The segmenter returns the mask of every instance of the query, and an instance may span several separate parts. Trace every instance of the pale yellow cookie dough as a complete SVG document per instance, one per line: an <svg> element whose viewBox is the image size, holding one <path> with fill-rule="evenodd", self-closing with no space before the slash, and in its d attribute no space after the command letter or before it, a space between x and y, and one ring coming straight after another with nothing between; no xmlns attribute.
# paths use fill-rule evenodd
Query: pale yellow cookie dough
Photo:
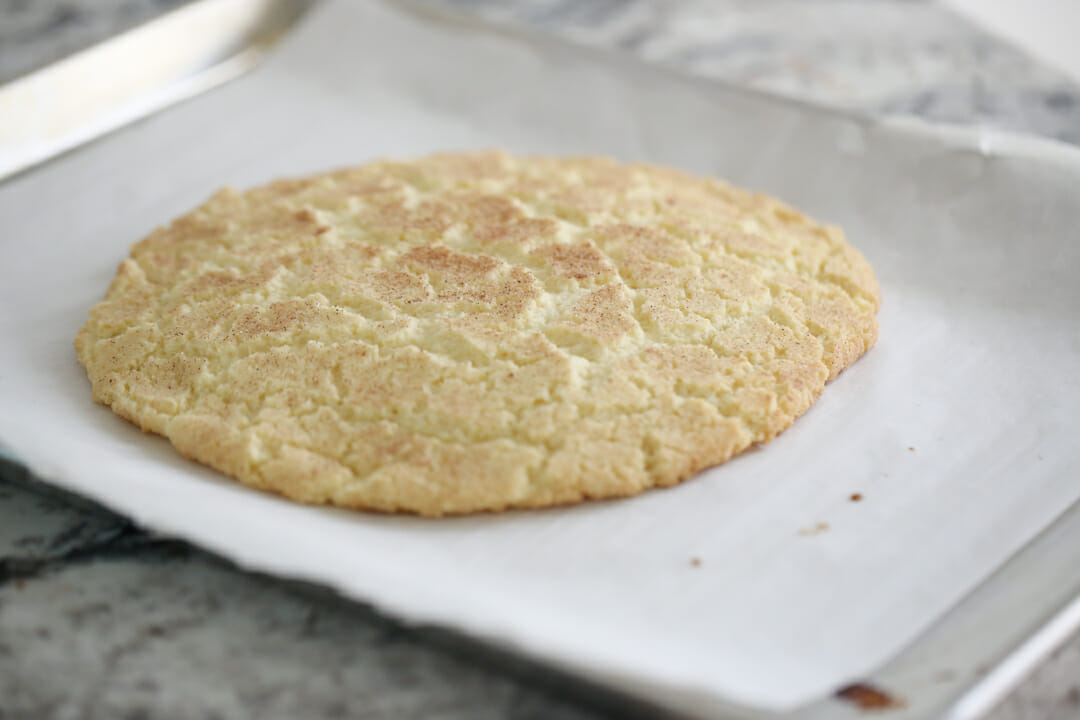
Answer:
<svg viewBox="0 0 1080 720"><path fill-rule="evenodd" d="M516 157L492 153L438 155L405 162L383 162L241 192L228 189L136 245L75 342L97 400L144 429L168 437L180 452L249 484L302 502L431 515L542 506L633 494L679 482L781 432L812 404L826 383L870 348L877 336L878 286L870 266L837 229L820 225L774 199L664 168L589 158Z"/></svg>

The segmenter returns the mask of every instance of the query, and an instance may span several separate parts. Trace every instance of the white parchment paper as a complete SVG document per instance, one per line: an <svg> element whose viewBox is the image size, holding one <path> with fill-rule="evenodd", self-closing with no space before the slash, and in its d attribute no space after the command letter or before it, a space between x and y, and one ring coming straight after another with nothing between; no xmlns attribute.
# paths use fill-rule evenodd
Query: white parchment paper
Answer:
<svg viewBox="0 0 1080 720"><path fill-rule="evenodd" d="M600 54L412 15L386 5L338 1L323 5L256 73L0 186L0 442L48 480L127 513L146 526L190 539L251 568L323 582L407 621L440 623L695 715L726 707L786 711L835 690L890 658L1080 496L1075 444L1080 348L1080 152L1053 143L857 119L682 77ZM832 384L814 408L773 443L675 488L630 499L555 510L432 521L302 507L246 489L177 456L163 439L144 435L92 401L71 341L133 242L226 184L242 187L382 156L496 146L514 151L603 154L674 165L771 192L825 220L841 224L878 271L884 295L879 345Z"/></svg>

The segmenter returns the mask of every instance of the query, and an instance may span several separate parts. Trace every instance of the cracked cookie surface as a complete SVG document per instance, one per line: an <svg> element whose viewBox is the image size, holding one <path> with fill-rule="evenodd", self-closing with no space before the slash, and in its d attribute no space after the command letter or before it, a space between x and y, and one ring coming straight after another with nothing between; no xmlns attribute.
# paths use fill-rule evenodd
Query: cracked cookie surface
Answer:
<svg viewBox="0 0 1080 720"><path fill-rule="evenodd" d="M668 169L592 158L516 157L492 152L436 155L405 162L386 161L239 192L228 189L136 245L76 339L76 351L92 382L94 398L145 430L166 436L180 452L246 483L303 502L434 515L550 505L632 494L676 483L778 434L811 405L827 383L876 341L879 291L872 269L836 228L822 226L774 199Z"/></svg>

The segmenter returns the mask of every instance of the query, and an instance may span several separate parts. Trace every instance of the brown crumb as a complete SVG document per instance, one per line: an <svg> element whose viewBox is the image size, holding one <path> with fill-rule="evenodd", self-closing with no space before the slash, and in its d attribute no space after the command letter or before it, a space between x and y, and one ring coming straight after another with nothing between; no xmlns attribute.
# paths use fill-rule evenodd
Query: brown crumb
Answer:
<svg viewBox="0 0 1080 720"><path fill-rule="evenodd" d="M863 498L863 494L856 492L851 494L849 498L851 502L860 502Z"/></svg>
<svg viewBox="0 0 1080 720"><path fill-rule="evenodd" d="M695 556L690 559L691 566L695 567L699 567L702 565L702 561L700 557Z"/></svg>
<svg viewBox="0 0 1080 720"><path fill-rule="evenodd" d="M830 530L829 524L824 522L818 522L814 527L800 529L798 534L805 536L811 536L821 534Z"/></svg>
<svg viewBox="0 0 1080 720"><path fill-rule="evenodd" d="M853 704L861 710L873 711L895 709L903 707L904 703L879 689L865 684L856 683L843 688L836 693L837 697Z"/></svg>
<svg viewBox="0 0 1080 720"><path fill-rule="evenodd" d="M914 446L910 446L909 445L908 450L913 452L915 451L915 447Z"/></svg>

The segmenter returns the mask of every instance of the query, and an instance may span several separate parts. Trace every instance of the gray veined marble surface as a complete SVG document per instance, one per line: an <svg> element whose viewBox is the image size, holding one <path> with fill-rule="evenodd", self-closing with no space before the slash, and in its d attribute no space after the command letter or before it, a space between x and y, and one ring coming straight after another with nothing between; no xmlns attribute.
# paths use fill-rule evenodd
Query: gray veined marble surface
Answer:
<svg viewBox="0 0 1080 720"><path fill-rule="evenodd" d="M403 630L368 610L311 587L248 574L187 545L146 534L116 515L50 490L11 464L0 460L0 720L318 718L485 720L586 720L624 716L626 708L596 705L595 697L505 657L492 657L436 636ZM1080 87L925 0L427 0L633 54L698 74L868 112L913 114L931 119L1009 129L1080 143ZM181 0L0 0L0 83L186 2ZM1078 638L1061 650L990 716L990 720L1080 719L1080 642Z"/></svg>

